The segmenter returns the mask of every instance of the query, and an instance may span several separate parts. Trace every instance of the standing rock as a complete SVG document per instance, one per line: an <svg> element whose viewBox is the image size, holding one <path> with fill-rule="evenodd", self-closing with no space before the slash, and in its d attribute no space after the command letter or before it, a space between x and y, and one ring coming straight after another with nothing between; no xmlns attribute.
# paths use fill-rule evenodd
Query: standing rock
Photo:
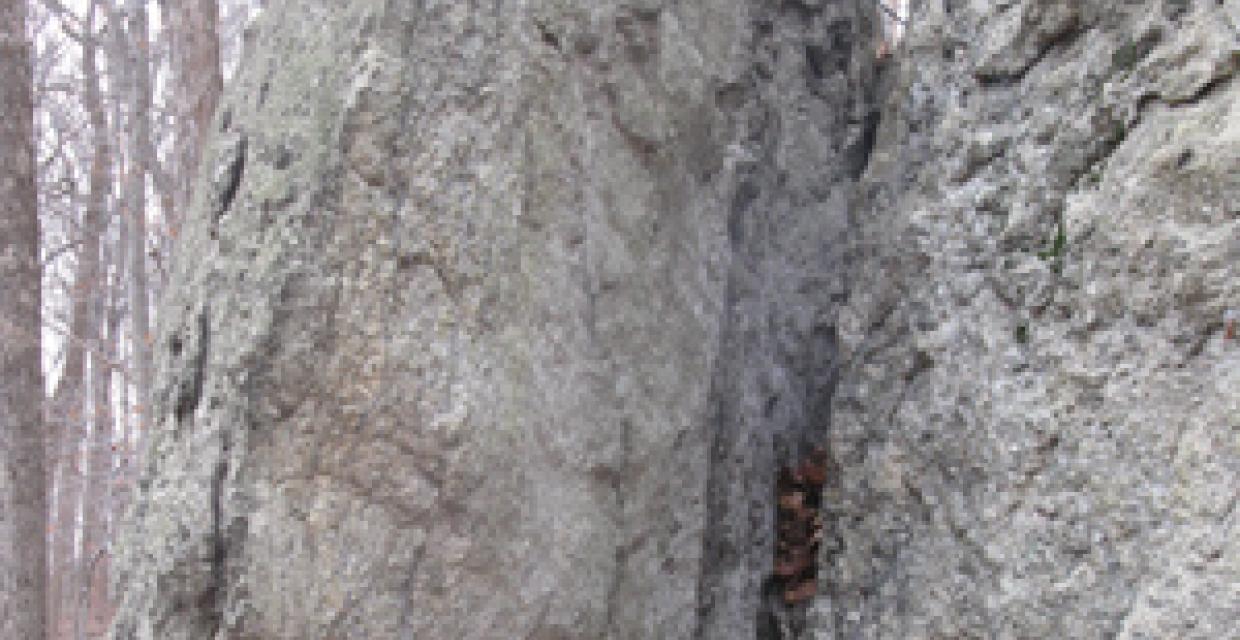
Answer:
<svg viewBox="0 0 1240 640"><path fill-rule="evenodd" d="M124 599L111 634L116 639L297 638L539 639L754 638L774 560L776 469L825 436L835 369L834 310L843 299L845 234L863 122L871 111L873 6L868 0L805 4L758 2L417 2L291 0L272 5L251 30L242 68L220 105L160 320L155 431L139 500L126 522L117 586Z"/></svg>
<svg viewBox="0 0 1240 640"><path fill-rule="evenodd" d="M875 150L859 191L849 301L839 317L841 356L849 363L835 397L830 446L842 471L825 492L826 539L810 638L1240 638L1240 569L1237 498L1240 489L1240 349L1224 340L1223 315L1240 297L1240 11L1233 2L1085 2L1044 0L1000 3L923 2L893 63Z"/></svg>
<svg viewBox="0 0 1240 640"><path fill-rule="evenodd" d="M148 465L118 553L116 640L411 638L422 640L1230 637L1236 617L1240 349L1224 338L1223 312L1240 301L1238 14L1229 2L917 1L903 41L878 61L878 6L871 0L288 1L272 5L252 29L244 62L217 115L160 319L155 419ZM825 483L811 527L818 570L786 591L775 572L781 471L809 458Z"/></svg>

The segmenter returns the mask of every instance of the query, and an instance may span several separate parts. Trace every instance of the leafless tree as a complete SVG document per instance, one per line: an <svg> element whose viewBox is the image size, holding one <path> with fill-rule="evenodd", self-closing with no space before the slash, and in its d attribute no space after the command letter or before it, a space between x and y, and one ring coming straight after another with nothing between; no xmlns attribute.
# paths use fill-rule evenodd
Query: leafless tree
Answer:
<svg viewBox="0 0 1240 640"><path fill-rule="evenodd" d="M42 542L47 523L44 427L42 412L41 323L42 291L39 255L40 235L37 207L32 56L27 30L27 0L0 0L0 145L0 328L0 459L0 566L0 638L44 638L47 620L45 594L46 552Z"/></svg>
<svg viewBox="0 0 1240 640"><path fill-rule="evenodd" d="M97 637L108 625L117 598L107 590L114 524L136 478L152 377L152 305L166 276L171 246L189 197L188 189L222 86L222 58L237 47L218 41L222 32L232 41L257 6L250 0L183 0L159 0L161 21L150 20L153 0L0 0L5 91L0 98L5 163L23 149L8 142L23 125L28 131L33 204L2 193L5 218L0 224L0 262L22 241L36 250L34 285L41 284L41 315L30 320L6 292L20 279L12 261L4 262L0 331L4 401L18 397L42 400L41 480L21 487L2 482L13 474L0 465L0 489L36 491L42 500L40 532L47 540L40 585L26 593L46 593L38 610L49 639ZM3 547L0 551L0 591L8 587L5 561L23 556ZM37 210L39 226L30 238L19 232L20 222ZM6 373L13 368L45 377L51 394L44 394L44 377L28 383ZM7 611L0 608L0 638L41 636L9 632ZM9 454L10 429L26 429L24 423L4 423L0 451ZM27 500L29 493L0 495L0 516L7 516L11 500ZM25 98L19 96L18 65L25 56ZM0 180L25 178L5 165ZM0 408L0 419L16 416L7 404ZM0 527L17 523L0 517ZM20 342L10 334L25 331Z"/></svg>
<svg viewBox="0 0 1240 640"><path fill-rule="evenodd" d="M178 106L178 167L179 184L175 206L182 209L189 200L189 185L197 168L205 135L218 103L223 84L218 31L219 23L219 0L164 0L164 23L170 28L172 76L176 92L175 102ZM170 229L175 233L179 228L180 213L173 213Z"/></svg>

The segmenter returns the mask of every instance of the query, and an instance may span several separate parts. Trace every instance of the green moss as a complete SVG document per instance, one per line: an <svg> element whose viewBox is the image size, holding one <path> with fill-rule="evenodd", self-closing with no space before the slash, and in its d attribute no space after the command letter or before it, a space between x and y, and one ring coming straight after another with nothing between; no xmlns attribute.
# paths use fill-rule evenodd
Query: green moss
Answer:
<svg viewBox="0 0 1240 640"><path fill-rule="evenodd" d="M1038 252L1038 257L1044 259L1057 259L1062 257L1066 249L1066 232L1061 219L1057 226L1056 233L1049 248Z"/></svg>
<svg viewBox="0 0 1240 640"><path fill-rule="evenodd" d="M1062 273L1063 266L1063 262L1062 258L1066 251L1067 241L1066 232L1061 218L1057 225L1055 236L1051 240L1049 248L1042 250L1037 253L1038 257L1044 260L1052 260L1051 268L1052 272L1058 275Z"/></svg>

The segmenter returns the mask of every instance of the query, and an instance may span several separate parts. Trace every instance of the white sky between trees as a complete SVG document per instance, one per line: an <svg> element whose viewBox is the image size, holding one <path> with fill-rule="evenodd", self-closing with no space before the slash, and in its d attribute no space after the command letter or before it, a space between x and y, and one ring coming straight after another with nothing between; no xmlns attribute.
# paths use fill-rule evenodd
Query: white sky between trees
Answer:
<svg viewBox="0 0 1240 640"><path fill-rule="evenodd" d="M44 324L42 334L42 359L46 395L50 397L63 371L64 340L68 332L68 325L55 319L68 317L70 302L57 282L72 283L74 262L69 251L48 262L49 253L71 242L66 222L40 209L42 227L41 257L44 261ZM57 151L51 148L44 131L63 124L53 121L44 102L58 99L73 100L81 93L81 49L74 40L64 33L58 19L49 19L41 0L31 0L31 19L27 22L34 30L33 37L37 59L54 48L59 56L48 78L54 93L36 92L36 126L38 133L38 156L41 161ZM226 84L238 67L243 30L258 16L262 9L259 0L220 0L222 74ZM148 229L157 233L163 229L162 216L154 190L148 179L147 207ZM148 2L149 29L153 39L162 31L162 14L155 0ZM153 92L157 103L162 102L168 91L168 74L153 74L154 83ZM90 0L62 0L61 4L79 18L86 16ZM89 160L89 155L82 157L74 152L81 150L68 147L57 152L67 155L71 161L84 167ZM80 190L85 188L84 171L76 186ZM78 193L78 206L84 206L83 194ZM100 79L105 82L112 78L105 72ZM169 151L166 144L159 149L161 155ZM100 60L106 66L106 55ZM40 205L47 200L41 196ZM105 83L104 91L111 89ZM152 309L152 327L155 320Z"/></svg>

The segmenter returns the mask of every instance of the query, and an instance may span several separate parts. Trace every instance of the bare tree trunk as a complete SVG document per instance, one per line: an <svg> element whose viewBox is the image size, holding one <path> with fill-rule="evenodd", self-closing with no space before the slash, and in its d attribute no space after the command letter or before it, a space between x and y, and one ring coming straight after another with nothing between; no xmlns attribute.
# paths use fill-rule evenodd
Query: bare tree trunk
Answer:
<svg viewBox="0 0 1240 640"><path fill-rule="evenodd" d="M100 427L97 439L97 464L93 464L92 486L97 514L94 528L95 550L87 572L86 587L88 591L87 609L90 613L88 631L92 638L106 631L112 616L112 598L109 590L113 541L112 523L115 516L113 496L116 478L117 440L117 416L113 410L114 406L126 406L113 398L115 373L121 361L121 328L125 295L123 271L126 237L117 233L115 250L112 261L116 268L117 280L109 290L106 310L107 348L106 358L110 366L106 370L103 400L105 408L100 417ZM119 417L123 421L125 417L123 411ZM127 386L128 382L124 381L121 387Z"/></svg>
<svg viewBox="0 0 1240 640"><path fill-rule="evenodd" d="M81 549L77 568L75 596L75 637L80 638L98 625L97 615L99 611L93 606L101 600L92 592L98 581L98 573L107 571L106 498L111 465L110 442L113 435L110 386L111 370L106 361L106 353L97 358L92 355L92 404L95 410L86 442L83 469L84 486L80 494L81 512Z"/></svg>
<svg viewBox="0 0 1240 640"><path fill-rule="evenodd" d="M79 298L74 301L74 324L83 317L81 343L90 353L90 366L93 371L105 366L101 336L102 317L92 313L90 302L96 299L94 293L103 289L100 265L100 244L105 226L104 212L111 190L111 155L108 126L100 88L96 23L99 0L90 4L84 37L82 41L83 103L88 115L93 149L88 180L88 198L83 229L85 236L80 248L79 263L79 280L75 282L74 288ZM80 461L83 430L70 430L66 434L67 452L74 463L68 469L76 482L66 482L66 489L75 490L71 495L64 496L62 512L68 519L60 525L62 535L68 534L72 551L65 559L71 561L63 575L59 603L65 610L60 617L63 622L77 620L76 597L81 564L87 561L78 545L81 522L78 516L83 498L84 470ZM84 403L81 383L86 374L83 368L76 395L68 401Z"/></svg>
<svg viewBox="0 0 1240 640"><path fill-rule="evenodd" d="M56 511L50 514L52 521L50 540L51 571L49 595L49 624L53 638L60 638L68 610L64 602L71 588L70 578L72 574L77 495L80 482L78 447L85 414L83 397L86 362L83 337L88 331L89 319L87 311L85 287L85 263L80 258L75 269L74 285L70 294L72 298L70 330L65 342L67 353L63 371L57 384L51 405L53 410L52 423L56 426L50 456L54 461L55 471Z"/></svg>
<svg viewBox="0 0 1240 640"><path fill-rule="evenodd" d="M98 570L107 570L105 549L107 545L105 525L108 514L104 510L111 466L111 444L114 420L111 395L112 363L116 361L115 336L114 330L112 288L107 275L108 267L115 263L112 243L108 241L106 234L101 234L98 241L102 253L100 286L95 291L92 319L99 333L98 350L91 354L91 390L93 410L90 433L86 441L83 471L84 487L81 493L82 513L82 546L78 568L75 637L80 638L91 629L94 598L92 592Z"/></svg>
<svg viewBox="0 0 1240 640"><path fill-rule="evenodd" d="M135 158L126 188L126 202L129 206L129 213L126 217L128 249L129 304L136 401L143 410L142 416L147 415L151 374L151 344L147 274L146 176L153 173L153 165L150 117L152 100L152 87L148 52L150 47L146 4L145 0L130 0L128 21L130 41L129 73L133 81L131 89L131 104L130 149ZM145 421L138 421L139 430L146 427Z"/></svg>
<svg viewBox="0 0 1240 640"><path fill-rule="evenodd" d="M126 391L130 382L123 378L119 388L119 399L113 399L111 383L114 376L108 375L109 384L106 438L100 442L100 464L94 481L98 487L98 507L100 515L98 526L99 546L89 564L87 574L88 595L87 608L92 613L90 629L91 638L105 633L115 613L115 601L110 590L113 551L117 510L118 463L124 450L119 443L124 442L128 418L125 408L128 401ZM111 288L107 322L109 341L109 363L121 363L123 349L121 328L124 317L124 299L127 293L123 286L123 269L127 240L123 232L117 234L117 250L115 261L119 281ZM114 415L111 406L121 407L120 416ZM121 215L118 222L125 218Z"/></svg>
<svg viewBox="0 0 1240 640"><path fill-rule="evenodd" d="M47 522L44 429L42 415L43 381L41 359L41 278L35 172L32 60L26 29L26 0L0 0L0 135L0 320L6 330L0 346L0 515L0 577L0 638L45 638L47 621L45 593L47 568L45 540Z"/></svg>
<svg viewBox="0 0 1240 640"><path fill-rule="evenodd" d="M70 330L65 342L67 353L63 370L52 398L52 422L56 426L52 454L55 464L56 511L52 515L52 531L50 536L51 564L49 603L49 624L53 638L61 638L72 611L65 603L72 592L72 579L75 555L76 509L81 483L79 446L85 422L84 384L87 367L85 342L90 330L87 277L88 261L84 259L85 247L91 244L83 237L84 242L80 245L73 286L70 293L72 300ZM83 227L79 235L88 236Z"/></svg>
<svg viewBox="0 0 1240 640"><path fill-rule="evenodd" d="M113 87L114 121L119 128L123 118L121 104L131 106L125 127L127 147L114 149L112 163L125 169L119 196L113 200L118 234L100 234L99 243L104 255L105 279L96 295L96 320L107 329L97 366L92 366L93 423L88 445L86 476L88 480L83 503L83 546L79 570L76 633L92 637L106 629L111 617L111 601L108 591L111 551L109 525L112 514L116 437L113 392L114 368L121 352L120 331L124 298L129 297L132 313L139 314L141 331L130 335L137 357L146 331L145 264L143 257L145 226L145 164L142 159L144 136L149 136L149 126L144 120L150 112L140 96L138 83L145 80L149 92L149 74L144 74L146 38L138 35L146 32L145 2L138 0L130 3L129 11L141 13L136 21L131 12L126 25L120 1L107 9L111 36L109 40L109 86ZM133 274L125 274L125 266L133 267L134 252L138 258L141 297L133 295ZM135 243L134 228L141 234Z"/></svg>
<svg viewBox="0 0 1240 640"><path fill-rule="evenodd" d="M164 22L171 30L173 79L175 87L174 103L179 105L181 128L178 134L178 145L180 156L177 169L178 189L176 206L183 209L189 201L190 186L198 166L202 146L222 90L222 77L218 31L219 17L218 0L166 0ZM182 215L178 210L169 222L170 231L177 233Z"/></svg>
<svg viewBox="0 0 1240 640"><path fill-rule="evenodd" d="M77 492L80 483L78 447L85 416L84 383L87 367L85 342L89 326L87 261L83 259L83 250L89 243L89 232L79 224L76 240L78 259L74 269L73 283L68 292L70 307L69 331L64 341L65 361L49 406L50 435L47 446L52 475L48 480L54 495L53 508L50 512L48 615L49 632L52 638L59 638L65 621L66 609L64 603L72 570Z"/></svg>

